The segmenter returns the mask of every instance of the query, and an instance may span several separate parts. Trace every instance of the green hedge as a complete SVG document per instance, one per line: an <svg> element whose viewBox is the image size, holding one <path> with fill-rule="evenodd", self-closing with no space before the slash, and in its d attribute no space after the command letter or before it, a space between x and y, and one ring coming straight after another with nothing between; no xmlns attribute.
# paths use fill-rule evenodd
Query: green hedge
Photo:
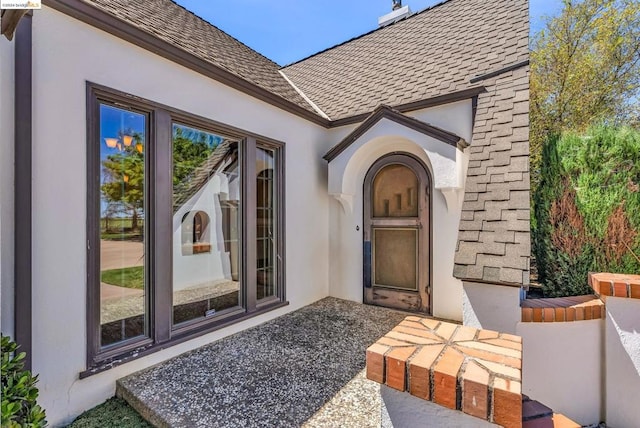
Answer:
<svg viewBox="0 0 640 428"><path fill-rule="evenodd" d="M549 138L542 152L541 181L533 196L534 208L532 226L533 249L538 265L539 277L546 295L552 297L586 294L590 293L587 283L588 272L640 273L640 261L636 255L640 254L640 155L640 133L630 128L593 127L584 134L567 133Z"/></svg>
<svg viewBox="0 0 640 428"><path fill-rule="evenodd" d="M2 393L1 404L2 428L38 428L46 426L45 412L36 402L38 395L38 391L35 385L37 381L37 376L33 376L29 371L23 370L25 353L17 351L18 346L6 336L2 335L1 339L2 353L1 373L2 377Z"/></svg>

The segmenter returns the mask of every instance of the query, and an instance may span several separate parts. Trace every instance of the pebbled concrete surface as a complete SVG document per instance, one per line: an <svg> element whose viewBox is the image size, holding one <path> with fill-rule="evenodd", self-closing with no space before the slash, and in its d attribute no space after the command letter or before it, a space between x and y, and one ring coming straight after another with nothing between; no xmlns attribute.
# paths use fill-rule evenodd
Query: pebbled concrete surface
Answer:
<svg viewBox="0 0 640 428"><path fill-rule="evenodd" d="M126 400L149 421L159 427L337 427L378 427L387 416L381 410L379 386L364 377L365 349L405 318L406 313L332 298L326 298L318 302L253 328L244 331L119 380L117 384L117 394Z"/></svg>

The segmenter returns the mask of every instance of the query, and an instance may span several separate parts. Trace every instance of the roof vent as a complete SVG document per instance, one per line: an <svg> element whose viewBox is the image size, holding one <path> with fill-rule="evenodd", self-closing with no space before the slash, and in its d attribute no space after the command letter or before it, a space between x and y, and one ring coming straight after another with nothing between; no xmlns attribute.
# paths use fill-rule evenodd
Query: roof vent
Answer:
<svg viewBox="0 0 640 428"><path fill-rule="evenodd" d="M378 18L378 24L380 28L398 21L412 14L409 6L402 6L402 0L393 0L392 5L392 12L389 13Z"/></svg>

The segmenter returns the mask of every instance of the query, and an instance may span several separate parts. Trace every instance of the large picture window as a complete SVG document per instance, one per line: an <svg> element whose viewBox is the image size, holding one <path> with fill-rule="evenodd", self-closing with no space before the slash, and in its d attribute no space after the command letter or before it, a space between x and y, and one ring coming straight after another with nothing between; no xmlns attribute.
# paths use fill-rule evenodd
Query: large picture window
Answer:
<svg viewBox="0 0 640 428"><path fill-rule="evenodd" d="M93 84L88 84L88 330L88 369L80 376L86 376L169 345L286 304L284 292L284 212L284 144L177 110Z"/></svg>

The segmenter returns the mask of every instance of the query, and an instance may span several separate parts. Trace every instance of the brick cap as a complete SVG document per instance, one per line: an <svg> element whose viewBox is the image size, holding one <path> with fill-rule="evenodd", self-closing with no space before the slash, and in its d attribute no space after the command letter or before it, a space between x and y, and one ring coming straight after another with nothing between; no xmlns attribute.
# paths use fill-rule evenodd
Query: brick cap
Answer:
<svg viewBox="0 0 640 428"><path fill-rule="evenodd" d="M559 298L525 299L521 304L521 322L569 322L586 320L601 319L605 318L605 305L597 296L592 295Z"/></svg>
<svg viewBox="0 0 640 428"><path fill-rule="evenodd" d="M522 340L519 336L474 328L410 315L392 330L367 349L367 378L452 409L460 410L468 414L507 427L521 427L522 403L521 386Z"/></svg>
<svg viewBox="0 0 640 428"><path fill-rule="evenodd" d="M627 298L640 299L640 275L607 273L591 273L589 276L589 284L596 294L604 299L609 296Z"/></svg>

